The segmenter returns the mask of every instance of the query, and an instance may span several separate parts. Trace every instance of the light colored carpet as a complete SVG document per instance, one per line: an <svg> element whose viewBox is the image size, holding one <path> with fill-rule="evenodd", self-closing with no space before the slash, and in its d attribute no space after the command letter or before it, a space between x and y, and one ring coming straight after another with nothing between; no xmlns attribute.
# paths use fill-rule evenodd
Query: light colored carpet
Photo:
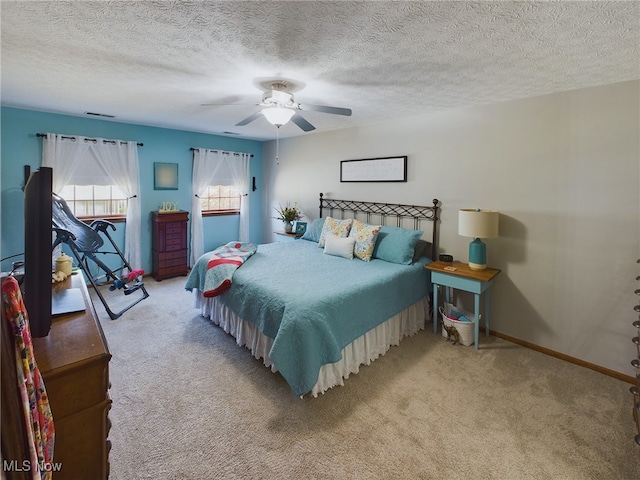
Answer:
<svg viewBox="0 0 640 480"><path fill-rule="evenodd" d="M640 479L640 452L633 440L632 398L626 383L496 338L482 338L480 350L450 344L429 329L409 338L339 386L316 398L296 398L280 375L272 373L229 336L198 314L191 294L183 290L184 277L155 282L152 278L144 280L151 296L116 320L110 320L97 300L96 305L113 357L110 364L111 392L111 478L115 480L152 479L372 479L408 478L431 479Z"/></svg>

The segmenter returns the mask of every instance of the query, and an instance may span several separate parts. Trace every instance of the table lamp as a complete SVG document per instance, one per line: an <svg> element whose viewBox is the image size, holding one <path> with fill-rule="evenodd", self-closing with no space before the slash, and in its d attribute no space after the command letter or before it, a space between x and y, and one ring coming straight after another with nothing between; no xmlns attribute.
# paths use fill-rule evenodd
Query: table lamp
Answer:
<svg viewBox="0 0 640 480"><path fill-rule="evenodd" d="M486 245L480 238L492 238L498 236L499 218L499 212L495 211L476 209L459 209L459 226L458 231L459 235L473 238L474 239L469 246L469 267L473 270L482 270L486 269Z"/></svg>

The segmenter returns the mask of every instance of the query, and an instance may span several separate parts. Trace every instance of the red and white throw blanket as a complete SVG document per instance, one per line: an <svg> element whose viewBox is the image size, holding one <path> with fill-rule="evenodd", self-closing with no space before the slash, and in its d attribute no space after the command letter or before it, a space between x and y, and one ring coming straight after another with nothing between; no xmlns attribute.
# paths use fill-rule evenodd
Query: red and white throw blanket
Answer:
<svg viewBox="0 0 640 480"><path fill-rule="evenodd" d="M231 287L233 274L247 259L255 253L257 249L256 245L246 242L230 242L213 251L207 266L205 277L205 288L203 292L203 297L214 297L220 295L225 292Z"/></svg>

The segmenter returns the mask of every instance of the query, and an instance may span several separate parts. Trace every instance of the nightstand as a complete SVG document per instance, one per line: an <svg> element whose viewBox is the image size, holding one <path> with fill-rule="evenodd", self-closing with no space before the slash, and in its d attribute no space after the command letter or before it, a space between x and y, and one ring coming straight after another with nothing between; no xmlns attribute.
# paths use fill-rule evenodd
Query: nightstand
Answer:
<svg viewBox="0 0 640 480"><path fill-rule="evenodd" d="M433 285L434 309L433 313L434 317L433 329L436 334L439 322L438 299L438 286L450 287L475 294L474 304L475 328L474 334L476 351L478 349L479 343L479 326L480 296L485 292L485 309L484 318L485 334L489 336L489 307L490 303L489 290L495 277L502 271L498 269L488 268L480 271L471 269L468 264L456 261L450 262L435 261L424 267L431 271L431 280Z"/></svg>
<svg viewBox="0 0 640 480"><path fill-rule="evenodd" d="M277 232L273 232L278 235L277 240L277 242L284 242L289 241L296 240L302 237L302 234L297 233Z"/></svg>

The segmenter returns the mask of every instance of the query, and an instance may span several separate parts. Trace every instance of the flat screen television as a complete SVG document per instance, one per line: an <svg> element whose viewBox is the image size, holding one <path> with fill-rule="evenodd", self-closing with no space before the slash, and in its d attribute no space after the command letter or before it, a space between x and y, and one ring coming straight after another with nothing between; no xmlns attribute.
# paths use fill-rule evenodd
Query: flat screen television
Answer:
<svg viewBox="0 0 640 480"><path fill-rule="evenodd" d="M29 322L32 337L46 337L50 330L52 318L52 286L51 282L52 264L52 169L47 167L41 167L37 171L31 172L25 182L24 195L24 213L25 217L24 240L25 249L24 256L24 278L22 284L22 291Z"/></svg>

